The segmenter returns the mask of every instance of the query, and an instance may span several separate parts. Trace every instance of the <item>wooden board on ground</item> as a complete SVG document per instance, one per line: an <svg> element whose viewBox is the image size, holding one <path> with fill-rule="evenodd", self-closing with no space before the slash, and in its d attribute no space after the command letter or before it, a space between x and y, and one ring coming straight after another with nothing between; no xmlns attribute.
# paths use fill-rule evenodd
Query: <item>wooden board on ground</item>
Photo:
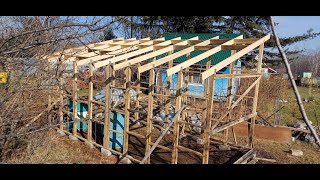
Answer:
<svg viewBox="0 0 320 180"><path fill-rule="evenodd" d="M292 133L291 129L286 128L282 127L276 127L266 126L255 124L255 130L254 134L255 138L262 139L271 140L282 143L288 143L292 142L292 137L291 139ZM247 136L248 134L248 124L247 122L243 122L234 126L235 132L237 135L242 136Z"/></svg>

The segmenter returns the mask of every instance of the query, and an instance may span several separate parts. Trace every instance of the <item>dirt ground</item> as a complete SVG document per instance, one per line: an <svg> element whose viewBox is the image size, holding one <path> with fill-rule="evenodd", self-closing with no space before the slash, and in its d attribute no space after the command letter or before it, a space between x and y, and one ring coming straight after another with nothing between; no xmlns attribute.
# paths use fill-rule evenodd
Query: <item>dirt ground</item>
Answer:
<svg viewBox="0 0 320 180"><path fill-rule="evenodd" d="M2 163L16 163L39 164L118 164L118 157L113 155L109 157L101 155L99 148L90 148L80 141L72 141L66 136L60 137L57 132L53 131L49 132L39 132L32 137L24 150L12 154L8 161ZM320 147L299 141L297 141L290 143L279 143L268 140L254 139L254 149L257 153L257 157L272 159L274 159L278 162L275 163L263 161L259 161L255 164L320 164ZM218 149L216 145L212 144L210 148L210 153L209 164L232 164L245 153L238 150L222 151ZM129 143L129 155L141 160L144 156L145 140L130 136ZM154 152L151 156L151 164L170 164L171 158L171 152L170 152L156 148ZM202 159L196 155L188 153L179 152L178 159L178 164L201 164ZM199 152L202 152L202 146L198 144L191 138L184 138L180 144L190 148ZM166 136L160 144L172 148L171 140L172 134ZM291 155L290 149L296 149L301 150L304 152L303 156L296 157ZM246 137L237 137L239 144L246 144ZM156 140L157 136L156 130L154 128L152 138L153 143Z"/></svg>

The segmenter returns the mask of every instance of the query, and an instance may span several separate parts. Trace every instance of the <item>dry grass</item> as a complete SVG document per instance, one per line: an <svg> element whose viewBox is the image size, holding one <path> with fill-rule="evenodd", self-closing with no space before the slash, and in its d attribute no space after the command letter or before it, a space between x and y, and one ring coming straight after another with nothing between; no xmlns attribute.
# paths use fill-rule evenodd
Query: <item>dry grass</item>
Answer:
<svg viewBox="0 0 320 180"><path fill-rule="evenodd" d="M69 140L67 136L59 137L57 132L53 131L48 132L42 132L35 134L28 138L28 143L25 145L23 150L13 152L5 163L16 163L39 164L115 164L117 161L117 157L113 156L107 157L103 156L99 151L99 149L95 148L91 149L83 143L78 141L73 141Z"/></svg>

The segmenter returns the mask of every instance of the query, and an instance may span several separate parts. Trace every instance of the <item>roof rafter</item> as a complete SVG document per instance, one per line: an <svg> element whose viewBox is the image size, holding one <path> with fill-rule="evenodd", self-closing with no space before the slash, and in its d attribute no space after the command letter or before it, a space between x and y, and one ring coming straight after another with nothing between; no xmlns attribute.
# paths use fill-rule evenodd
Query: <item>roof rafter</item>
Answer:
<svg viewBox="0 0 320 180"><path fill-rule="evenodd" d="M94 63L93 64L95 68L98 68L106 65L115 63L125 59L139 55L153 50L155 48L152 46L150 46L145 48L122 55L112 58L107 60ZM170 40L157 44L160 45L166 46L172 44L172 41ZM101 58L104 55L100 56L100 61L101 60L105 58ZM177 39L181 39L181 37L177 37L179 38L174 38Z"/></svg>
<svg viewBox="0 0 320 180"><path fill-rule="evenodd" d="M243 49L233 55L229 57L217 64L213 66L209 69L201 73L201 79L204 80L206 79L220 70L224 67L228 65L242 56L246 54L260 45L270 39L270 35L267 35L262 38L255 41L255 42Z"/></svg>
<svg viewBox="0 0 320 180"><path fill-rule="evenodd" d="M242 39L243 37L243 35L241 35L224 43L209 50L203 53L188 60L175 66L171 68L167 69L167 76L169 76L176 73L177 72L183 69L187 68L196 63L222 50L222 45L230 45L234 44L234 40L237 39Z"/></svg>
<svg viewBox="0 0 320 180"><path fill-rule="evenodd" d="M177 45L183 45L188 44L191 40L195 40L200 38L197 36L198 37L189 38L191 39L181 41L179 40L180 42L174 45L171 45L162 49L149 53L145 55L140 56L136 58L114 65L114 70L118 70L138 63L157 56L168 52L174 50L174 47Z"/></svg>
<svg viewBox="0 0 320 180"><path fill-rule="evenodd" d="M205 46L210 44L211 40L218 39L219 37L220 36L216 36L208 40L202 42L195 45L182 50L165 57L162 58L153 62L149 63L139 67L138 70L139 73L141 73L163 64L169 62L169 61L182 56L195 50L195 46Z"/></svg>

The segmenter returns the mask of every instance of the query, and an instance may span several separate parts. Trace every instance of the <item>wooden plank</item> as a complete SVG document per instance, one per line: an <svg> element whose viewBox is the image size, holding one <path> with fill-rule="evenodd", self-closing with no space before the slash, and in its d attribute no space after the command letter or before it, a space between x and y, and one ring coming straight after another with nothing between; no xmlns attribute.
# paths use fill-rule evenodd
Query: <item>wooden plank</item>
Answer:
<svg viewBox="0 0 320 180"><path fill-rule="evenodd" d="M254 73L252 74L217 74L215 75L216 79L221 78L246 78L259 77L263 74L259 73Z"/></svg>
<svg viewBox="0 0 320 180"><path fill-rule="evenodd" d="M128 147L129 137L127 132L129 131L130 115L130 91L131 73L131 67L127 67L126 70L126 77L125 88L126 88L125 92L125 96L124 101L125 107L124 112L125 110L124 127L124 140L123 151L123 155L126 155L128 152Z"/></svg>
<svg viewBox="0 0 320 180"><path fill-rule="evenodd" d="M166 98L165 113L165 122L169 122L169 118L170 116L169 111L171 104L170 98L168 97ZM165 94L168 96L170 96L171 92L170 89L172 81L172 76L167 76L167 86ZM170 62L169 60L168 67L169 68L173 66L173 60L171 60ZM169 56L174 52L172 51L170 51L169 54Z"/></svg>
<svg viewBox="0 0 320 180"><path fill-rule="evenodd" d="M77 132L77 119L78 121L77 116L77 95L78 93L77 84L76 80L77 82L78 70L77 63L75 62L73 62L73 76L74 74L73 83L73 122L74 120L73 124L72 133L73 131L73 136L76 136Z"/></svg>
<svg viewBox="0 0 320 180"><path fill-rule="evenodd" d="M150 149L151 150L147 151L145 157L142 159L140 164L144 164L145 161L149 158L151 154L160 142L162 139L167 133L173 124L175 119L179 117L181 113L185 108L185 104L184 106L182 106L180 110L176 113L173 119L169 124L162 132L161 134L157 139L153 145Z"/></svg>
<svg viewBox="0 0 320 180"><path fill-rule="evenodd" d="M172 164L177 164L178 158L178 154L179 136L179 124L178 122L179 118L178 118L174 120L174 124L173 141L174 143L172 155ZM181 71L179 71L178 76L177 85L176 98L175 113L176 113L180 110L181 106L182 101L181 103L182 98L181 93L182 95L182 90L183 72Z"/></svg>
<svg viewBox="0 0 320 180"><path fill-rule="evenodd" d="M93 96L93 81L92 83L93 75L93 67L91 63L89 65L89 83L88 100L88 123L87 140L90 142L92 142L92 126L93 106L92 102Z"/></svg>
<svg viewBox="0 0 320 180"><path fill-rule="evenodd" d="M149 63L138 68L138 71L141 73L151 69L157 67L174 59L182 56L195 50L194 46L192 46L188 48L177 52L163 58L157 60L157 61L150 63ZM218 37L212 37L214 38L205 41L198 44L196 45L199 46L206 45L210 44L210 40L220 38ZM169 76L168 73L167 76Z"/></svg>
<svg viewBox="0 0 320 180"><path fill-rule="evenodd" d="M206 116L205 129L203 135L204 144L203 155L203 164L208 164L209 160L209 154L210 140L210 136L209 132L211 127L211 120L212 114L213 100L215 85L215 79L214 75L210 77L209 82L209 91L207 105Z"/></svg>
<svg viewBox="0 0 320 180"><path fill-rule="evenodd" d="M120 61L123 60L139 55L152 51L155 48L152 46L150 46L145 48L125 54L103 61L93 63L95 67L98 68L107 64L112 63L112 64ZM171 40L170 40L168 41L166 41L159 44L163 45L169 45L171 44ZM100 60L104 59L103 55L97 58L99 59ZM180 37L178 38L174 38L177 39L181 39Z"/></svg>
<svg viewBox="0 0 320 180"><path fill-rule="evenodd" d="M230 122L218 127L217 127L214 129L210 131L210 135L213 135L222 131L230 127L240 123L248 120L256 116L257 113L253 114L251 114L244 117L240 118L236 120L230 121Z"/></svg>
<svg viewBox="0 0 320 180"><path fill-rule="evenodd" d="M184 147L180 145L178 145L178 150L179 148L182 152L183 151L197 155L200 157L203 157L203 154L194 150Z"/></svg>
<svg viewBox="0 0 320 180"><path fill-rule="evenodd" d="M206 81L204 85L204 97L207 97L208 91L210 87L209 86L209 81ZM211 65L211 57L210 55L207 59L206 65L206 69L209 69Z"/></svg>
<svg viewBox="0 0 320 180"><path fill-rule="evenodd" d="M208 70L204 71L206 72L201 73L201 78L202 80L206 79L210 76L215 72L217 72L232 62L238 59L249 52L257 47L263 43L270 39L270 35L267 35L262 38L258 40L250 45L224 60L213 66ZM225 45L224 43L223 45Z"/></svg>
<svg viewBox="0 0 320 180"><path fill-rule="evenodd" d="M149 77L149 84L148 101L148 112L147 117L146 134L146 138L145 155L146 156L150 150L151 136L152 125L153 111L153 96L152 94L154 90L154 84L155 74L154 69L152 69L148 72L150 72ZM147 164L150 164L150 157L147 157L145 161L146 161ZM156 58L152 59L155 60L155 59Z"/></svg>
<svg viewBox="0 0 320 180"><path fill-rule="evenodd" d="M227 99L226 101L227 103L228 108L229 110L232 104L232 97L231 99L232 92L233 78L229 79L228 80L228 84L227 95ZM224 132L224 139L225 145L227 144L228 140L228 138L229 128L227 128ZM229 74L232 75L234 74L234 62L232 62L229 66ZM230 112L227 120L228 123L231 119L231 114ZM235 54L236 52L235 50L231 50L231 55Z"/></svg>
<svg viewBox="0 0 320 180"><path fill-rule="evenodd" d="M128 46L132 46L137 45L144 42L149 41L150 41L150 38L144 38L144 39L132 41L130 42L118 45L106 48L102 48L98 47L96 48L100 48L98 50L102 52L110 52L125 48L128 48Z"/></svg>
<svg viewBox="0 0 320 180"><path fill-rule="evenodd" d="M141 82L141 78L140 73L137 73L137 78L138 84L136 86L136 91L137 95L136 98L136 102L135 106L138 107L139 107L139 95L141 92L141 87L140 89ZM139 120L139 112L135 112L135 120ZM138 67L140 67L140 63L138 63Z"/></svg>
<svg viewBox="0 0 320 180"><path fill-rule="evenodd" d="M254 117L253 117L249 126L248 141L249 146L252 148L253 148L253 142L254 130L255 122L256 118ZM258 98L259 88L260 81L258 81L255 87L255 91L253 100L252 113L256 113L257 107ZM261 73L262 65L263 52L264 48L264 43L262 43L259 47L259 54L257 66L257 73Z"/></svg>
<svg viewBox="0 0 320 180"><path fill-rule="evenodd" d="M114 65L114 69L117 70L127 67L127 66L136 64L149 59L160 55L174 50L174 45L171 45L169 46L159 50L157 50L151 53L146 54L130 60L125 62L124 62ZM188 42L188 40L186 40L177 44ZM198 39L198 37L195 37L190 39L189 40L195 39Z"/></svg>
<svg viewBox="0 0 320 180"><path fill-rule="evenodd" d="M49 129L51 129L52 123L52 116L50 110L48 113L48 123ZM48 98L48 107L51 105L52 101L51 95L49 93Z"/></svg>
<svg viewBox="0 0 320 180"><path fill-rule="evenodd" d="M223 45L221 46L222 50L241 50L247 47L247 45Z"/></svg>
<svg viewBox="0 0 320 180"><path fill-rule="evenodd" d="M63 114L62 110L64 105L63 100L63 79L61 76L59 79L59 97L60 101L59 108L59 129L62 130L63 130L64 123L63 122Z"/></svg>
<svg viewBox="0 0 320 180"><path fill-rule="evenodd" d="M123 47L119 46L121 47L117 50L112 51L102 55L101 54L99 51L92 52L85 54L77 55L76 57L86 58L79 61L78 60L78 65L82 65L88 63L92 61L93 62L104 59L107 59L115 56L115 55L123 53L123 52L137 50L138 48L137 46L129 47ZM102 56L104 57L99 57ZM160 37L159 39L161 39ZM123 41L122 43L124 43ZM142 44L144 44L143 42Z"/></svg>
<svg viewBox="0 0 320 180"><path fill-rule="evenodd" d="M241 39L235 40L235 44L250 44L255 42L260 39L258 38L248 38L246 39Z"/></svg>
<svg viewBox="0 0 320 180"><path fill-rule="evenodd" d="M234 44L234 39L239 39L244 37L241 35L237 37L224 43L221 45L207 51L199 55L194 57L189 60L179 64L167 70L167 75L171 75L174 74L179 71L188 67L189 67L194 64L222 50L222 45L230 45Z"/></svg>
<svg viewBox="0 0 320 180"><path fill-rule="evenodd" d="M109 148L110 138L110 131L109 133L110 127L110 116L111 98L111 91L110 87L112 79L111 75L112 71L112 69L111 65L107 65L106 67L105 65L105 79L106 83L105 88L105 94L104 111L105 109L104 118L104 129L103 146L106 150L107 149Z"/></svg>
<svg viewBox="0 0 320 180"><path fill-rule="evenodd" d="M242 164L242 162L246 160L252 156L254 152L253 149L251 149L236 161L232 164Z"/></svg>

